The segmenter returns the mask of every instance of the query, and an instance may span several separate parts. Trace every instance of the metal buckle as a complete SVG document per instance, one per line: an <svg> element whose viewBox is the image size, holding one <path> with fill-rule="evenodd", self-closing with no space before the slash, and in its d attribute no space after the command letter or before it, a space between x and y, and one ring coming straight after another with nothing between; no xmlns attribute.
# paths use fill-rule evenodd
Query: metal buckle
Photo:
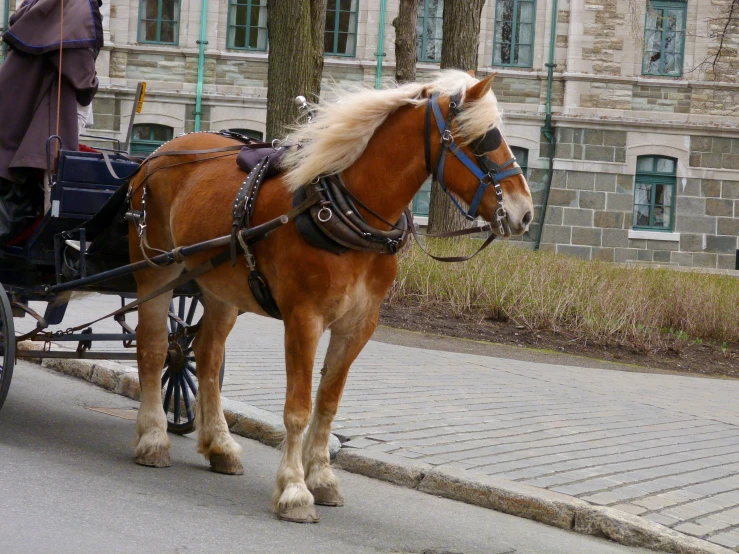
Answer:
<svg viewBox="0 0 739 554"><path fill-rule="evenodd" d="M317 218L320 222L324 223L330 220L333 214L330 208L324 206L324 207L321 208L317 214ZM327 212L327 216L322 217L323 212Z"/></svg>
<svg viewBox="0 0 739 554"><path fill-rule="evenodd" d="M443 133L441 137L441 144L446 147L447 147L453 142L453 138L452 133L450 129L446 129Z"/></svg>

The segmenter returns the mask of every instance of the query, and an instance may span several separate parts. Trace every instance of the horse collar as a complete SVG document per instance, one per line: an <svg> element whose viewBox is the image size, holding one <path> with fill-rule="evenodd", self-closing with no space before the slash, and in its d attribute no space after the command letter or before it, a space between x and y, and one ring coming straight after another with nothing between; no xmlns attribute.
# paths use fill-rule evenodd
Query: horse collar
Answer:
<svg viewBox="0 0 739 554"><path fill-rule="evenodd" d="M502 140L499 130L493 129L475 142L475 151L476 163L467 156L455 142L451 129L452 120L462 111L461 102L461 92L450 96L449 114L445 121L438 101L439 93L433 93L427 104L425 127L425 155L427 172L432 174L443 190L451 199L453 203L466 219L471 221L476 218L478 209L487 188L492 184L497 198L496 221L500 234L505 234L504 222L507 216L500 181L522 172L514 157L501 165L495 164L485 152L499 148ZM444 170L447 151L451 153L469 169L479 179L479 185L467 212L459 203L447 188L444 182ZM431 163L431 119L432 113L440 135L441 149L435 167Z"/></svg>

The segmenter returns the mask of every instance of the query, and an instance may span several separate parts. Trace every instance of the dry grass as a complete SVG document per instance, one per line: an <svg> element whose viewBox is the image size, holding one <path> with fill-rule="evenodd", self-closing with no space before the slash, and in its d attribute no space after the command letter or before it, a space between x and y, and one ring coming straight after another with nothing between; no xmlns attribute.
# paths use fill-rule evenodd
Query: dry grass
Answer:
<svg viewBox="0 0 739 554"><path fill-rule="evenodd" d="M498 320L512 320L533 330L563 331L596 344L620 344L642 351L653 350L707 340L721 344L739 342L739 279L729 276L637 267L626 267L604 262L589 262L567 256L531 251L504 244L497 244L467 263L443 264L426 257L415 245L400 254L400 270L387 302L448 311L455 314L470 313ZM431 246L436 253L447 255L476 247L475 241L439 242Z"/></svg>

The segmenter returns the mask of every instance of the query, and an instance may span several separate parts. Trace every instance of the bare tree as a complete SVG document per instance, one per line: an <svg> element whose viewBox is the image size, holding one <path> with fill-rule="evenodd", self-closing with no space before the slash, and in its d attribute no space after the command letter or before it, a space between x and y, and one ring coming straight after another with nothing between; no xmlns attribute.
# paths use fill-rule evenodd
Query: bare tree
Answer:
<svg viewBox="0 0 739 554"><path fill-rule="evenodd" d="M267 109L267 137L271 139L284 137L289 126L294 123L298 113L293 99L299 94L315 102L319 96L323 68L324 38L327 0L268 0L268 23L269 45Z"/></svg>
<svg viewBox="0 0 739 554"><path fill-rule="evenodd" d="M393 20L392 24L396 31L395 47L396 67L396 79L397 83L411 82L415 81L416 76L415 72L417 59L416 53L417 35L417 28L416 24L418 16L418 10L419 0L400 0L399 11L399 15Z"/></svg>
<svg viewBox="0 0 739 554"><path fill-rule="evenodd" d="M485 0L445 0L443 15L441 68L452 68L475 71L477 67L479 41L482 11ZM468 222L458 211L436 181L432 185L429 212L429 231L434 232L445 232L470 226Z"/></svg>

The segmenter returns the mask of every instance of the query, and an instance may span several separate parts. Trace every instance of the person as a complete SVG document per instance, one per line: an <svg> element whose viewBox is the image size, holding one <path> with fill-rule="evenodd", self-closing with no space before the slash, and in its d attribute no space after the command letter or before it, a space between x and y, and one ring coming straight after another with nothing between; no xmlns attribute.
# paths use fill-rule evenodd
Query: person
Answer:
<svg viewBox="0 0 739 554"><path fill-rule="evenodd" d="M95 61L103 43L102 19L99 8L102 3L98 0L64 0L62 21L62 0L25 0L11 18L9 27L1 36L9 48L7 56L0 68L0 188L0 247L13 240L43 212L44 176L51 169L47 160L47 141L50 136L59 135L63 149L77 150L79 145L79 120L89 113L91 102L98 89ZM52 156L57 148L52 144Z"/></svg>

